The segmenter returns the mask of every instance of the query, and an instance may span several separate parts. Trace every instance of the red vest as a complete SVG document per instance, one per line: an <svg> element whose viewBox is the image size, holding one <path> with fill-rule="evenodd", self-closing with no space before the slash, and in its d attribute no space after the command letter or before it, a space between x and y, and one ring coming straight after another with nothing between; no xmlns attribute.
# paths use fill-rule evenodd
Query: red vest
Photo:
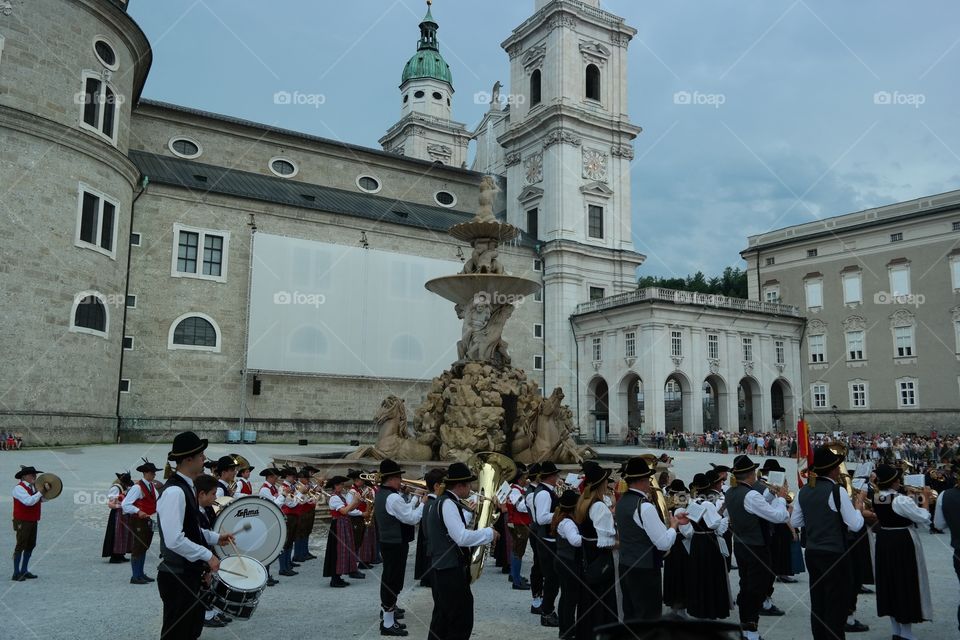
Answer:
<svg viewBox="0 0 960 640"><path fill-rule="evenodd" d="M298 507L294 506L295 507L290 507L285 504L281 506L282 513L286 515L297 515L299 512ZM292 488L293 486L284 481L284 485L288 488Z"/></svg>
<svg viewBox="0 0 960 640"><path fill-rule="evenodd" d="M252 495L252 485L247 479L240 478L239 481L240 484L239 493L246 495Z"/></svg>
<svg viewBox="0 0 960 640"><path fill-rule="evenodd" d="M279 492L277 488L273 485L268 483L264 483L263 487L264 486L268 489L271 494L271 495L275 497L279 495Z"/></svg>
<svg viewBox="0 0 960 640"><path fill-rule="evenodd" d="M506 504L508 518L508 522L512 524L529 525L533 522L530 513L520 512L512 502L507 499ZM522 501L524 498L524 491L521 486L514 484L511 487L511 494L513 489L517 489L520 493Z"/></svg>
<svg viewBox="0 0 960 640"><path fill-rule="evenodd" d="M41 501L31 506L27 506L22 503L18 499L14 498L13 503L13 519L16 520L38 522L41 517ZM21 481L19 485L25 489L29 495L33 495L37 493L35 489L31 488L27 483Z"/></svg>
<svg viewBox="0 0 960 640"><path fill-rule="evenodd" d="M133 503L136 508L151 516L155 514L157 505L156 488L151 484L149 488L144 481L141 480L137 483L140 488L141 493L141 497Z"/></svg>

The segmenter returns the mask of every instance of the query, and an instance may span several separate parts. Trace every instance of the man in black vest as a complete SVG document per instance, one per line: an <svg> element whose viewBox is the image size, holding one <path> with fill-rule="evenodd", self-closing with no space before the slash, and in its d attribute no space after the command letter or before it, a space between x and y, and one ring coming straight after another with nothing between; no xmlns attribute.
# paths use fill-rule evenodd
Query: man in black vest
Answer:
<svg viewBox="0 0 960 640"><path fill-rule="evenodd" d="M421 587L432 587L432 576L427 538L426 525L432 510L436 508L436 503L443 490L444 477L446 472L442 469L433 469L425 474L424 478L427 494L423 510L423 515L418 528L417 537L416 560L414 578L420 580Z"/></svg>
<svg viewBox="0 0 960 640"><path fill-rule="evenodd" d="M734 551L740 576L740 588L737 600L741 625L746 640L759 640L758 624L760 615L784 615L781 611L772 604L762 611L762 605L772 590L775 578L771 566L768 523L785 523L789 517L785 499L788 490L784 485L766 497L757 483L757 466L745 455L740 455L735 458L732 472L737 483L725 493L725 504L733 534Z"/></svg>
<svg viewBox="0 0 960 640"><path fill-rule="evenodd" d="M559 478L559 471L553 461L544 461L540 468L540 483L533 494L532 530L536 532L534 550L543 579L542 603L540 607L541 625L549 627L559 627L559 620L555 610L555 603L559 590L559 577L555 568L556 548L556 540L550 532L550 527L558 499L555 488Z"/></svg>
<svg viewBox="0 0 960 640"><path fill-rule="evenodd" d="M218 534L200 527L199 508L192 480L203 473L204 457L203 452L209 443L192 432L183 432L175 437L168 459L176 465L176 472L166 483L157 504L162 560L159 566L157 582L163 605L163 618L161 639L174 640L196 640L203 630L204 607L198 598L205 570L219 571L219 560L205 545L225 545L235 540L231 534Z"/></svg>
<svg viewBox="0 0 960 640"><path fill-rule="evenodd" d="M394 636L408 636L405 626L397 621L399 613L396 606L398 596L403 587L409 544L414 538L414 531L422 516L423 501L412 503L405 501L399 492L402 482L402 470L397 463L385 458L380 465L380 487L374 502L374 513L380 542L383 565L380 593L383 620L380 629L381 635Z"/></svg>
<svg viewBox="0 0 960 640"><path fill-rule="evenodd" d="M951 539L951 545L953 549L953 563L956 575L960 580L960 490L956 485L940 493L935 509L934 526L940 530L949 530ZM960 629L960 606L958 606L957 616L958 622L958 629Z"/></svg>
<svg viewBox="0 0 960 640"><path fill-rule="evenodd" d="M854 587L853 566L847 550L847 536L860 530L864 525L862 498L858 497L856 505L839 483L842 458L827 447L820 447L815 452L812 470L816 475L800 491L791 516L791 523L796 528L803 528L806 542L806 565L809 572L809 586L811 605L811 627L813 640L843 640L845 636L845 625Z"/></svg>
<svg viewBox="0 0 960 640"><path fill-rule="evenodd" d="M655 619L660 617L662 610L662 555L671 549L676 540L678 527L689 522L684 514L679 517L669 516L670 527L666 526L654 503L649 498L652 476L656 470L650 468L644 459L638 457L627 460L621 476L629 488L620 498L615 508L614 518L620 538L619 570L624 620Z"/></svg>
<svg viewBox="0 0 960 640"><path fill-rule="evenodd" d="M446 490L437 502L426 525L428 545L433 574L433 587L434 607L428 635L429 640L468 640L472 633L474 618L473 596L470 587L470 547L495 543L498 535L491 526L477 531L469 529L468 525L471 514L463 501L470 495L472 483L477 479L464 463L458 462L449 466L445 483Z"/></svg>

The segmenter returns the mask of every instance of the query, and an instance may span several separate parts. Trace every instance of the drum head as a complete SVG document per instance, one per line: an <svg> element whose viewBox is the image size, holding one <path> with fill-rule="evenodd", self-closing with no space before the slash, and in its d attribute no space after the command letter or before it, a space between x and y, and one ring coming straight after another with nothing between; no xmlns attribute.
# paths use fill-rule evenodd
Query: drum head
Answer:
<svg viewBox="0 0 960 640"><path fill-rule="evenodd" d="M236 547L240 554L252 557L264 565L268 565L280 555L286 536L286 520L281 510L271 501L255 496L250 496L236 499L224 507L218 516L213 529L216 533L232 533L236 539ZM217 556L223 559L236 553L230 544L226 546L214 545L214 551Z"/></svg>
<svg viewBox="0 0 960 640"><path fill-rule="evenodd" d="M242 556L231 556L223 558L220 565L221 570L218 574L218 579L234 590L245 592L252 592L261 590L267 581L267 572L264 566L253 557ZM238 599L242 601L243 597Z"/></svg>

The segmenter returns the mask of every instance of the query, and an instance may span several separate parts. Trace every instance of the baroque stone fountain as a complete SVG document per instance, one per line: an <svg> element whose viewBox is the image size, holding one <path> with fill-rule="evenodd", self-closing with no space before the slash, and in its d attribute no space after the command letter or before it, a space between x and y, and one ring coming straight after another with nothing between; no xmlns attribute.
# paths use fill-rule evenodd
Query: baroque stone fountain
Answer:
<svg viewBox="0 0 960 640"><path fill-rule="evenodd" d="M461 339L457 342L458 360L434 380L423 404L414 411L413 434L409 430L404 400L392 395L384 400L374 420L380 429L377 445L356 450L349 458L390 458L400 460L467 460L477 451L497 451L525 464L546 460L562 463L577 463L596 454L587 447L578 447L573 439L574 418L559 387L548 397L542 396L538 384L521 369L513 367L502 332L517 303L541 288L539 282L507 274L498 260L498 245L516 238L520 231L514 226L497 221L493 214L493 197L496 187L491 177L484 177L480 187L480 207L474 219L451 227L448 234L471 245L472 254L460 273L427 281L426 288L454 303L454 309L463 323Z"/></svg>

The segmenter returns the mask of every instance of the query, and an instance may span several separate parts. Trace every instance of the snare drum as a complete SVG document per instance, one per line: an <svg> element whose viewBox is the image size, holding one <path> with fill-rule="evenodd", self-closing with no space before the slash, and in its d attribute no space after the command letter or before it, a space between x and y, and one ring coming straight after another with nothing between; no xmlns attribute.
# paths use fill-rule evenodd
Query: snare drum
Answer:
<svg viewBox="0 0 960 640"><path fill-rule="evenodd" d="M257 606L268 579L265 567L257 559L247 556L230 556L222 559L220 563L220 571L212 576L211 584L203 600L206 605L211 606L228 615L244 620L249 619Z"/></svg>

